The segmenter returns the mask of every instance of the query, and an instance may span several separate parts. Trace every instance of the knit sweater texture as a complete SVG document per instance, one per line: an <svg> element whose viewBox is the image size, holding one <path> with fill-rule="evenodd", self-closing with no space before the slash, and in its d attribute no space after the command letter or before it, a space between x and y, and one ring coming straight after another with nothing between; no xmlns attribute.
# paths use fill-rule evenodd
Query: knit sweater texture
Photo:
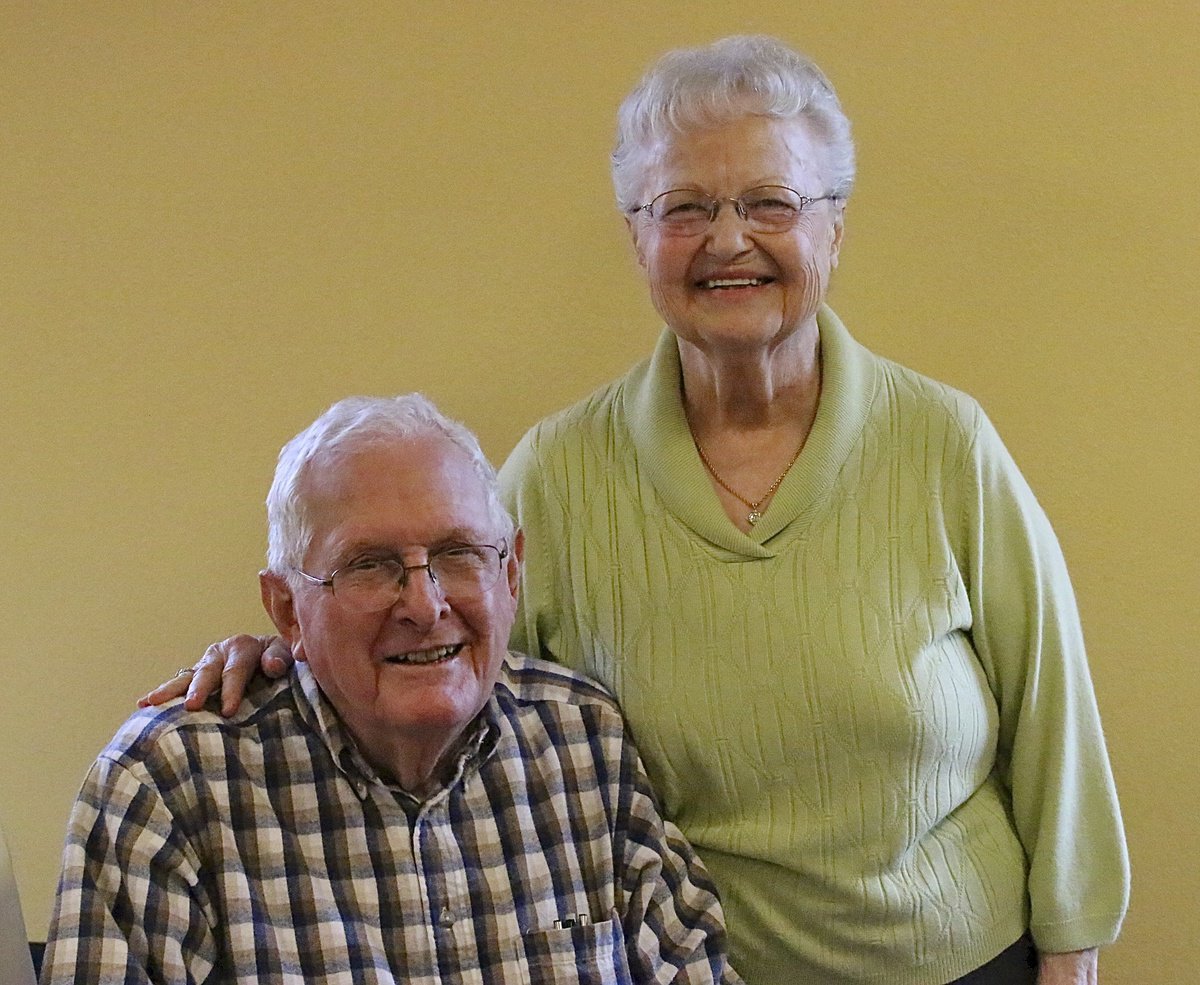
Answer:
<svg viewBox="0 0 1200 985"><path fill-rule="evenodd" d="M581 403L538 424L523 438L500 473L505 497L527 536L514 648L564 663L602 682L619 700L665 809L704 858L726 905L733 963L751 985L863 983L941 985L985 963L1028 929L1043 952L1105 945L1116 937L1128 898L1128 856L1072 591L1058 543L1044 514L981 408L969 397L866 351L827 307L819 315L823 391L805 448L750 535L729 523L696 452L683 411L679 357L673 336L665 331L651 358Z"/></svg>

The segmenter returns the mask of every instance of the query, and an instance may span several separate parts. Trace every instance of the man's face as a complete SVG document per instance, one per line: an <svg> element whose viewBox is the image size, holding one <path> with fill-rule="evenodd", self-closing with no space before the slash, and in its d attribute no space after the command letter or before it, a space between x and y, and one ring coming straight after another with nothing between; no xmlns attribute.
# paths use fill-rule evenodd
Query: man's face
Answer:
<svg viewBox="0 0 1200 985"><path fill-rule="evenodd" d="M345 607L329 588L305 583L293 590L278 575L264 574L264 600L282 635L292 643L297 659L307 661L316 680L374 765L396 776L395 757L409 755L413 748L447 751L489 699L500 671L515 613L520 543L501 545L482 482L464 452L439 434L366 445L315 460L302 480L313 536L302 569L322 579L349 565L374 559L398 558L407 566L424 564L431 552L456 544L490 544L510 548L496 585L473 597L446 597L425 570L410 570L398 601L389 609L368 614Z"/></svg>

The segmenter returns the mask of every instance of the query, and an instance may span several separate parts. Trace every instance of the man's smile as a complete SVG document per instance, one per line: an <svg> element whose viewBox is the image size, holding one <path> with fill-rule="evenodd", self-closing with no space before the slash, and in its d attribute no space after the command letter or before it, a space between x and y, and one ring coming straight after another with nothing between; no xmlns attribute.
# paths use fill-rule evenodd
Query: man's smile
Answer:
<svg viewBox="0 0 1200 985"><path fill-rule="evenodd" d="M444 646L390 655L384 658L384 662L393 665L428 665L450 660L461 652L466 644L460 643Z"/></svg>

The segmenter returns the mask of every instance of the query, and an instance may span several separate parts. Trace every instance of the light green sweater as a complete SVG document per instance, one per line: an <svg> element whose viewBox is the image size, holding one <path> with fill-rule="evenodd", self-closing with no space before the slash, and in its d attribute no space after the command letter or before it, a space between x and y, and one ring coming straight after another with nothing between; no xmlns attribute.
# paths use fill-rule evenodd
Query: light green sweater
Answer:
<svg viewBox="0 0 1200 985"><path fill-rule="evenodd" d="M1038 504L981 409L967 397L867 352L826 308L820 316L823 381L818 414L805 448L751 536L739 532L725 517L692 444L680 401L680 366L673 337L665 332L651 361L528 433L501 471L505 494L528 538L515 646L595 676L618 697L663 802L710 868L726 906L735 965L751 985L860 982L940 985L976 968L1030 929L1043 951L1073 950L1112 941L1128 900L1128 864L1117 803L1085 658L1077 611L1058 544Z"/></svg>

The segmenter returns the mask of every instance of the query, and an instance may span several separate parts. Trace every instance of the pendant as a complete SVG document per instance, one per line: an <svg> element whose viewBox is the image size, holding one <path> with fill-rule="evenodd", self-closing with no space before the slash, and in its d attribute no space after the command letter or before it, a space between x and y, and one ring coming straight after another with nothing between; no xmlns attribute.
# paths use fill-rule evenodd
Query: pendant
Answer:
<svg viewBox="0 0 1200 985"><path fill-rule="evenodd" d="M758 509L753 509L747 516L747 521L749 525L753 526L762 518L762 514Z"/></svg>

